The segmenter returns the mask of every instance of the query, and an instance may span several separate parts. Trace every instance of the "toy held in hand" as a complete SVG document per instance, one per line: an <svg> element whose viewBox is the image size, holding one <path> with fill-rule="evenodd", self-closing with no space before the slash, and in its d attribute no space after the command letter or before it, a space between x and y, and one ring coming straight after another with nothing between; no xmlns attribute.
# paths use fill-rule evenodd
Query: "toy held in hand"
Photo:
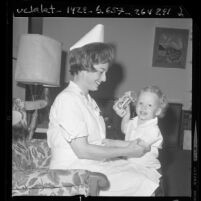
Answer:
<svg viewBox="0 0 201 201"><path fill-rule="evenodd" d="M131 102L134 102L135 104L137 97L137 96L135 92L133 91L127 91L129 92L125 92L125 94L117 100L113 106L113 108L117 114L121 117L123 117L126 113L126 109Z"/></svg>

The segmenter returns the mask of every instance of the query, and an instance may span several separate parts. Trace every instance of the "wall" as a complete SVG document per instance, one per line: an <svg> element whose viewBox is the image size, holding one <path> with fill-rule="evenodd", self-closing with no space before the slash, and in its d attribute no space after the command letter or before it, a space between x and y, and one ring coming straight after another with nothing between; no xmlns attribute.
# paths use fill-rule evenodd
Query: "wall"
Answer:
<svg viewBox="0 0 201 201"><path fill-rule="evenodd" d="M12 96L14 97L18 97L24 100L25 98L25 88L21 85L17 84L14 78L15 72L16 60L17 56L18 46L21 34L27 33L28 31L28 18L26 17L13 17L13 58L12 63L13 61L12 69L13 67L12 73L13 71L13 77L12 81L13 85Z"/></svg>
<svg viewBox="0 0 201 201"><path fill-rule="evenodd" d="M192 77L191 70L192 72L191 57L192 51L191 40L189 39L186 69L177 69L152 67L152 60L154 40L155 27L159 26L159 27L182 28L189 29L191 34L192 24L192 19L163 18L103 18L74 18L50 17L52 18L45 17L43 20L43 34L51 37L63 43L63 48L65 52L79 39L94 26L99 23L105 24L105 41L114 43L117 48L115 69L112 70L112 76L108 71L108 80L102 87L97 95L103 97L111 97L111 90L114 90L114 96L118 97L128 90L138 90L142 87L148 84L155 84L160 86L160 87L172 102L180 102L184 104L184 108L190 108L191 106L191 82ZM115 89L114 88L114 83L116 84Z"/></svg>

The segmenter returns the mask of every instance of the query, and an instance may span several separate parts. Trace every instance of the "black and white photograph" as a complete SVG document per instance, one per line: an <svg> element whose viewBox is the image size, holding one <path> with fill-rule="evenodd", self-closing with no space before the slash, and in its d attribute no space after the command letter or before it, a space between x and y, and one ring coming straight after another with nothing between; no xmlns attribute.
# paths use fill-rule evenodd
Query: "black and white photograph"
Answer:
<svg viewBox="0 0 201 201"><path fill-rule="evenodd" d="M12 135L12 154L11 163L12 181L11 198L17 198L23 196L52 196L60 197L67 196L74 197L78 200L92 197L128 199L133 197L174 198L179 201L183 197L190 201L193 195L197 195L195 184L196 178L197 144L197 129L192 121L193 117L193 70L194 66L193 45L193 20L191 16L181 17L181 7L176 17L174 7L147 7L143 8L120 6L105 6L101 5L73 7L66 4L59 8L53 4L36 4L16 7L12 17L12 106Z"/></svg>

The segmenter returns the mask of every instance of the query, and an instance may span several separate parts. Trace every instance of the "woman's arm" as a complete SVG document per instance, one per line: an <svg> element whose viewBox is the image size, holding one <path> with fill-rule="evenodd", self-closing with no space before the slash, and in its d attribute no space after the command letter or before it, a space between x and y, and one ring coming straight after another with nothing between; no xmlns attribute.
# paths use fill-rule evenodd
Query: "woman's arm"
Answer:
<svg viewBox="0 0 201 201"><path fill-rule="evenodd" d="M124 147L128 146L130 142L121 140L106 139L103 139L102 142L102 144L108 147Z"/></svg>
<svg viewBox="0 0 201 201"><path fill-rule="evenodd" d="M131 157L140 157L144 155L146 151L146 148L141 146L137 145L137 141L133 141L129 142L127 146L123 147L111 147L101 146L97 145L89 144L87 140L87 137L81 137L73 140L72 139L71 146L72 148L75 153L79 158L84 159L99 160L103 160L118 157L122 156Z"/></svg>

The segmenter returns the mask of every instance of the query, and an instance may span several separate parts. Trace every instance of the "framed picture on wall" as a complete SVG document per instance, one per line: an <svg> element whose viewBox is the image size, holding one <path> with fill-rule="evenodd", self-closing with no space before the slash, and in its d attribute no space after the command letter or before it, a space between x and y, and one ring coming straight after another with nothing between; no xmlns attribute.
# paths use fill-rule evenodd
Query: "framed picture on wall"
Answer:
<svg viewBox="0 0 201 201"><path fill-rule="evenodd" d="M190 30L186 29L168 28L156 27L155 32L155 38L154 42L153 55L152 66L155 67L177 68L181 68L184 69L186 64L186 60L188 44L189 31Z"/></svg>

